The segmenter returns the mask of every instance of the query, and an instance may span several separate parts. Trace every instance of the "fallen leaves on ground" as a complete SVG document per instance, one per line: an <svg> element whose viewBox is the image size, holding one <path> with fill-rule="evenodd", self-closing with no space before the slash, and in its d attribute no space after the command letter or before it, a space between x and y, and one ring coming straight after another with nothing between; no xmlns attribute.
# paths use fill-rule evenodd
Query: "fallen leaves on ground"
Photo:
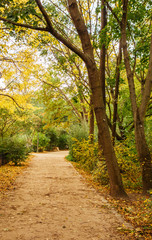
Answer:
<svg viewBox="0 0 152 240"><path fill-rule="evenodd" d="M132 236L132 239L141 239L148 240L152 239L152 196L144 196L140 193L134 193L132 192L129 194L130 200L114 199L110 197L108 199L109 202L115 206L119 213L123 215L126 221L130 222L133 226L134 228L135 229L130 232L130 236Z"/></svg>
<svg viewBox="0 0 152 240"><path fill-rule="evenodd" d="M129 230L125 229L122 225L122 228L117 230L126 232L130 236L130 240L133 239L143 240L148 240L152 239L152 196L144 196L140 193L134 193L132 192L129 194L130 200L116 199L110 197L106 197L105 193L106 189L104 187L104 194L108 201L117 209L120 214L124 216L125 220L129 222L133 225L134 229L133 230ZM11 163L0 167L0 194L4 193L5 191L14 187L13 184L16 178L22 171L25 168L29 165L29 160L25 161L27 162L23 162L20 166L15 166ZM103 192L103 188L97 184L93 183L92 178L90 175L79 169L78 168L75 164L73 164L82 175L86 178L88 182L100 191Z"/></svg>
<svg viewBox="0 0 152 240"><path fill-rule="evenodd" d="M29 159L26 160L26 161L17 166L13 165L13 163L11 163L11 162L7 164L0 167L0 195L2 194L9 189L13 188L13 184L16 178L23 170L24 169L29 165Z"/></svg>
<svg viewBox="0 0 152 240"><path fill-rule="evenodd" d="M78 164L76 163L71 162L76 169L78 170L81 175L83 175L89 184L96 188L98 191L102 193L111 205L113 207L123 216L126 221L132 224L133 228L133 230L127 229L123 226L119 229L117 230L119 231L127 234L129 238L129 240L152 240L152 193L148 196L143 196L141 192L128 190L127 192L129 196L129 200L117 199L111 198L108 194L109 190L106 186L102 186L96 182L94 182L92 176L81 169L80 168Z"/></svg>

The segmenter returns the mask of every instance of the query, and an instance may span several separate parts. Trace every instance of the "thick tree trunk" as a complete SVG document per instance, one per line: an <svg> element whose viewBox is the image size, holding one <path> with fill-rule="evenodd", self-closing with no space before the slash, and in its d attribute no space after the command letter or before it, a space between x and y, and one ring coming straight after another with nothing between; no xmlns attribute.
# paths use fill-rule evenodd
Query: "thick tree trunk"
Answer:
<svg viewBox="0 0 152 240"><path fill-rule="evenodd" d="M42 5L40 0L35 0L46 21L48 30L51 34L65 45L79 56L85 63L88 71L89 81L92 93L92 97L94 109L97 121L99 136L100 145L102 146L104 157L105 155L110 182L110 192L112 196L117 197L128 197L124 190L120 173L117 161L113 147L106 117L106 113L104 104L101 84L101 80L95 63L93 49L88 31L84 21L83 16L80 11L77 4L77 0L69 0L67 1L69 12L81 41L83 51L82 51L74 45L67 39L65 38L59 33L55 30L49 16Z"/></svg>
<svg viewBox="0 0 152 240"><path fill-rule="evenodd" d="M152 189L152 165L150 152L145 138L144 124L141 120L139 115L137 111L135 123L135 130L136 148L137 150L140 163L142 172L143 192L145 194L146 194L148 190Z"/></svg>
<svg viewBox="0 0 152 240"><path fill-rule="evenodd" d="M102 147L106 162L110 181L110 192L112 196L117 197L126 197L127 195L124 190L120 173L117 161L113 147L106 117L106 114L104 102L102 88L100 75L95 63L93 49L91 44L90 37L85 24L83 17L78 8L77 1L75 0L68 0L69 11L80 38L82 46L83 51L86 57L85 63L88 71L89 83L91 88L93 105L96 118L97 122L99 139L99 143Z"/></svg>
<svg viewBox="0 0 152 240"><path fill-rule="evenodd" d="M92 99L96 118L97 122L98 130L99 142L101 149L103 152L105 158L109 176L110 184L110 194L114 197L127 197L127 195L124 190L122 181L117 161L114 150L112 144L110 133L107 121L105 108L103 98L101 92L102 87L101 86L100 78L99 73L96 67L95 63L90 66L87 66L89 79L90 84L92 92Z"/></svg>

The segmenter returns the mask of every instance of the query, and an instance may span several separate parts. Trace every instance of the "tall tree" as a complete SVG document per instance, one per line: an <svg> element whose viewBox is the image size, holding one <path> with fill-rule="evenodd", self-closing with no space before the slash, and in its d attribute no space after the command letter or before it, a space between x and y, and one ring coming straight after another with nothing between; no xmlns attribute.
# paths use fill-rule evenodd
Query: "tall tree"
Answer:
<svg viewBox="0 0 152 240"><path fill-rule="evenodd" d="M139 157L139 160L141 164L142 173L143 187L143 192L145 193L152 188L152 168L151 157L149 149L146 140L144 126L144 120L146 112L147 107L150 99L150 97L152 86L152 36L151 34L150 47L150 54L149 65L147 73L145 80L144 88L140 105L140 107L137 102L137 98L135 88L135 73L134 69L131 68L131 65L129 53L127 41L127 13L129 9L128 2L128 0L123 0L123 13L121 25L122 41L123 50L125 66L126 68L127 77L129 86L131 103L133 115L135 131L136 146Z"/></svg>
<svg viewBox="0 0 152 240"><path fill-rule="evenodd" d="M106 2L105 0L101 0L101 40L102 44L101 42L100 60L100 71L101 77L100 75L101 81L102 91L103 96L104 104L106 104L105 87L105 76L106 68L105 70L106 60L106 34L107 28L106 30L107 22L107 17Z"/></svg>
<svg viewBox="0 0 152 240"><path fill-rule="evenodd" d="M62 33L56 28L52 21L51 12L47 12L46 7L45 9L40 0L33 1L26 1L26 8L30 11L32 5L32 12L34 12L34 16L39 16L38 21L34 21L34 19L30 19L28 24L26 23L20 23L19 19L23 19L23 22L25 22L26 16L22 14L8 18L0 17L0 20L10 23L17 26L48 32L74 52L84 61L87 69L89 81L90 86L92 94L92 100L95 114L97 122L99 137L99 143L103 150L106 162L109 175L110 183L110 192L112 196L117 196L126 197L127 195L124 190L122 181L117 161L113 147L107 121L104 101L103 96L103 92L99 70L96 64L94 52L89 32L85 23L82 9L78 5L77 0L68 0L66 5L66 1L62 3L67 7L69 13L76 31L79 37L81 43L82 49L74 45L72 41L67 37L68 29L66 33L66 28L62 28ZM33 5L30 4L35 2L39 10L33 10ZM41 23L39 22L41 18ZM15 5L18 7L18 4Z"/></svg>

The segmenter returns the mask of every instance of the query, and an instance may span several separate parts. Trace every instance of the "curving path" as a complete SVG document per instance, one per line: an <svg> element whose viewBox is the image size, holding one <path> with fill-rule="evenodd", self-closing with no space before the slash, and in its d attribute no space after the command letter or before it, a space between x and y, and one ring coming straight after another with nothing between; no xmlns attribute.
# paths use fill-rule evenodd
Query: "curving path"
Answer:
<svg viewBox="0 0 152 240"><path fill-rule="evenodd" d="M117 230L124 223L123 219L117 214L100 194L96 192L96 190L88 185L80 174L75 170L71 164L63 158L69 153L65 151L59 151L61 152L41 153L35 154L28 168L17 178L14 190L8 191L7 195L0 203L0 240L109 240L120 239L124 240L128 238Z"/></svg>

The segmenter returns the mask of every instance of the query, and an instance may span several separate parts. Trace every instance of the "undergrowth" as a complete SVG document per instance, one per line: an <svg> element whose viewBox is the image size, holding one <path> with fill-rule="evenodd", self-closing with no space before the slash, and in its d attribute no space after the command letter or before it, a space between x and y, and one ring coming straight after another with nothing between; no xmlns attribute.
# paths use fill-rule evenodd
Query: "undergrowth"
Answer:
<svg viewBox="0 0 152 240"><path fill-rule="evenodd" d="M97 142L91 143L90 138L86 139L83 139L79 140L75 138L72 138L72 145L70 149L70 154L69 159L77 163L82 169L91 174L92 174L94 180L102 185L107 185L109 184L109 180L105 161L102 155L102 151L99 151L98 143ZM123 178L124 186L127 189L139 190L142 188L141 173L136 151L134 147L130 147L127 139L126 141L122 143L120 142L115 146L115 150L118 161L119 166L122 177ZM125 147L124 149L124 145L125 143Z"/></svg>
<svg viewBox="0 0 152 240"><path fill-rule="evenodd" d="M126 139L125 141L116 143L115 150L120 170L123 180L124 186L131 200L114 199L110 197L107 193L109 188L109 182L106 165L102 153L98 151L98 142L91 143L90 139L80 139L72 138L72 145L70 149L70 155L68 156L68 160L73 161L74 166L86 177L90 176L89 181L103 193L106 191L105 197L125 218L128 221L133 225L134 229L130 231L122 227L121 231L126 231L128 236L132 239L143 239L148 240L152 239L152 195L148 196L144 196L141 194L142 188L141 172L134 143L132 139ZM149 193L152 194L152 192Z"/></svg>

